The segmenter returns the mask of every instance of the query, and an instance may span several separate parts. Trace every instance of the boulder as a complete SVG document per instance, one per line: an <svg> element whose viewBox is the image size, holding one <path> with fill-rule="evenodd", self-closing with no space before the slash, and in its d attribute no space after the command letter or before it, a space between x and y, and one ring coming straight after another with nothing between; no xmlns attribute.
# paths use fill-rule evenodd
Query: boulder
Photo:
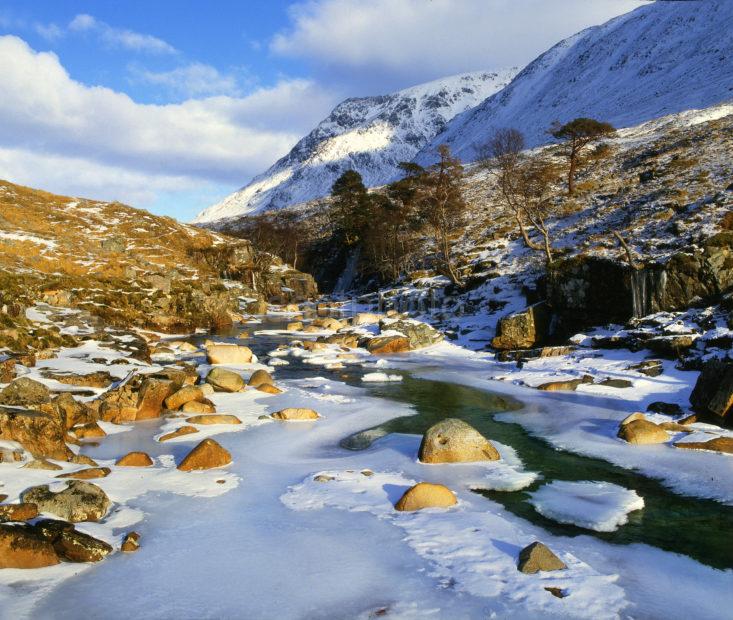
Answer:
<svg viewBox="0 0 733 620"><path fill-rule="evenodd" d="M39 514L37 505L33 503L21 503L17 504L0 505L0 522L16 521L19 522L35 519Z"/></svg>
<svg viewBox="0 0 733 620"><path fill-rule="evenodd" d="M0 356L0 383L9 383L15 379L17 375L16 366L16 359L9 357L4 357Z"/></svg>
<svg viewBox="0 0 733 620"><path fill-rule="evenodd" d="M373 313L358 313L352 317L351 324L355 326L364 325L374 324L378 324L383 317L381 315Z"/></svg>
<svg viewBox="0 0 733 620"><path fill-rule="evenodd" d="M195 427L191 426L182 426L171 432L163 435L158 439L159 442L163 442L187 435L196 433L200 432Z"/></svg>
<svg viewBox="0 0 733 620"><path fill-rule="evenodd" d="M0 405L19 406L23 407L36 406L51 401L51 395L49 389L42 383L26 377L20 377L1 390L0 391Z"/></svg>
<svg viewBox="0 0 733 620"><path fill-rule="evenodd" d="M46 403L39 406L38 410L54 415L61 420L66 429L70 429L77 425L89 424L95 422L97 418L96 412L88 404L77 401L69 392L64 392L55 397L50 403Z"/></svg>
<svg viewBox="0 0 733 620"><path fill-rule="evenodd" d="M157 418L161 415L165 401L175 390L175 384L173 380L157 377L148 377L143 379L141 384L137 402L136 420L141 420Z"/></svg>
<svg viewBox="0 0 733 620"><path fill-rule="evenodd" d="M543 391L575 391L579 385L592 383L592 378L585 378L555 381L544 383L537 386L537 389Z"/></svg>
<svg viewBox="0 0 733 620"><path fill-rule="evenodd" d="M598 385L606 387L610 387L618 389L623 389L633 387L633 382L625 379L611 378L607 378L600 382Z"/></svg>
<svg viewBox="0 0 733 620"><path fill-rule="evenodd" d="M185 404L192 401L200 401L205 398L201 389L197 386L185 386L166 398L164 402L167 409L174 411L178 410Z"/></svg>
<svg viewBox="0 0 733 620"><path fill-rule="evenodd" d="M206 378L206 382L214 387L216 390L226 392L238 392L243 390L245 386L244 380L238 373L222 368L213 368L208 374Z"/></svg>
<svg viewBox="0 0 733 620"><path fill-rule="evenodd" d="M97 371L85 374L79 374L68 372L62 372L44 371L43 376L61 383L76 386L94 388L106 388L114 383L114 379L108 371Z"/></svg>
<svg viewBox="0 0 733 620"><path fill-rule="evenodd" d="M75 436L79 439L99 438L104 437L108 434L101 428L97 422L93 422L76 426L71 429Z"/></svg>
<svg viewBox="0 0 733 620"><path fill-rule="evenodd" d="M497 334L491 343L493 348L501 350L526 349L531 348L543 343L548 338L550 321L550 312L546 303L542 302L531 306L520 312L514 313L501 318L497 326Z"/></svg>
<svg viewBox="0 0 733 620"><path fill-rule="evenodd" d="M375 355L384 355L410 351L410 343L406 336L393 335L391 336L378 336L370 339L367 343L367 348L369 352Z"/></svg>
<svg viewBox="0 0 733 620"><path fill-rule="evenodd" d="M248 303L245 307L246 312L250 314L260 315L267 314L268 310L268 306L267 302L263 299L258 299L258 300Z"/></svg>
<svg viewBox="0 0 733 620"><path fill-rule="evenodd" d="M216 408L210 401L204 402L195 401L191 401L186 403L181 407L180 411L184 413L201 414L211 414L216 412Z"/></svg>
<svg viewBox="0 0 733 620"><path fill-rule="evenodd" d="M286 408L271 414L271 418L278 420L317 420L321 416L315 411L308 408Z"/></svg>
<svg viewBox="0 0 733 620"><path fill-rule="evenodd" d="M631 422L639 420L647 420L643 413L639 412L635 412L625 417L620 423L620 427Z"/></svg>
<svg viewBox="0 0 733 620"><path fill-rule="evenodd" d="M380 331L390 330L398 332L406 337L408 341L410 350L420 349L437 343L443 340L443 335L428 324L423 322L409 319L383 319L380 323Z"/></svg>
<svg viewBox="0 0 733 620"><path fill-rule="evenodd" d="M464 421L454 418L448 418L430 427L424 435L419 450L419 460L426 463L451 463L498 460L500 456L495 447L475 429Z"/></svg>
<svg viewBox="0 0 733 620"><path fill-rule="evenodd" d="M636 419L620 426L617 436L627 442L633 444L639 445L664 443L670 439L667 432L655 424L645 419Z"/></svg>
<svg viewBox="0 0 733 620"><path fill-rule="evenodd" d="M105 558L113 549L108 543L76 530L72 524L56 520L46 519L35 524L34 528L47 542L51 543L58 556L67 561L74 562L98 562Z"/></svg>
<svg viewBox="0 0 733 620"><path fill-rule="evenodd" d="M273 385L267 384L263 384L255 388L259 391L270 394L278 394L283 393L281 389Z"/></svg>
<svg viewBox="0 0 733 620"><path fill-rule="evenodd" d="M421 482L407 490L396 504L395 509L399 511L413 511L426 508L439 507L450 507L457 503L455 496L452 491L443 485Z"/></svg>
<svg viewBox="0 0 733 620"><path fill-rule="evenodd" d="M41 458L39 459L35 459L29 462L23 466L23 468L30 469L44 470L53 471L57 471L63 468L59 465L51 462L45 459Z"/></svg>
<svg viewBox="0 0 733 620"><path fill-rule="evenodd" d="M249 364L252 360L252 350L245 346L233 344L212 344L206 347L207 357L208 364L241 365Z"/></svg>
<svg viewBox="0 0 733 620"><path fill-rule="evenodd" d="M203 470L220 467L224 466L232 462L230 453L212 439L208 438L202 441L195 447L191 451L181 462L177 468L182 471Z"/></svg>
<svg viewBox="0 0 733 620"><path fill-rule="evenodd" d="M71 479L64 490L55 493L50 491L48 484L29 488L21 496L21 501L35 503L38 507L39 512L53 514L67 521L74 522L97 521L105 516L111 503L105 492L97 486L91 483Z"/></svg>
<svg viewBox="0 0 733 620"><path fill-rule="evenodd" d="M116 461L115 465L129 467L151 467L154 463L150 456L146 452L134 451L136 452L131 452L121 457Z"/></svg>
<svg viewBox="0 0 733 620"><path fill-rule="evenodd" d="M262 369L259 369L252 374L248 381L247 385L253 387L258 387L266 384L271 385L275 385L272 376L266 371Z"/></svg>
<svg viewBox="0 0 733 620"><path fill-rule="evenodd" d="M690 397L691 406L696 412L728 423L731 419L730 412L733 405L733 362L714 359L704 364Z"/></svg>
<svg viewBox="0 0 733 620"><path fill-rule="evenodd" d="M679 442L674 444L675 447L685 449L690 449L711 451L729 454L733 454L733 437L716 437L716 438L703 442Z"/></svg>
<svg viewBox="0 0 733 620"><path fill-rule="evenodd" d="M10 525L0 524L0 568L11 568L24 569L39 568L58 564L60 560L52 544L40 536L32 527L24 525Z"/></svg>
<svg viewBox="0 0 733 620"><path fill-rule="evenodd" d="M36 458L45 457L69 462L74 455L65 442L66 435L64 427L59 418L46 413L33 411L13 409L0 407L0 439L18 442Z"/></svg>
<svg viewBox="0 0 733 620"><path fill-rule="evenodd" d="M540 571L551 571L567 569L567 566L546 546L540 542L535 542L520 550L517 568L521 572L528 574L534 574Z"/></svg>
<svg viewBox="0 0 733 620"><path fill-rule="evenodd" d="M186 421L191 424L207 425L216 424L241 424L241 420L237 417L233 415L223 414L215 414L211 415L200 415L189 417Z"/></svg>
<svg viewBox="0 0 733 620"><path fill-rule="evenodd" d="M302 331L304 326L302 322L300 321L294 321L287 324L286 329L288 331Z"/></svg>

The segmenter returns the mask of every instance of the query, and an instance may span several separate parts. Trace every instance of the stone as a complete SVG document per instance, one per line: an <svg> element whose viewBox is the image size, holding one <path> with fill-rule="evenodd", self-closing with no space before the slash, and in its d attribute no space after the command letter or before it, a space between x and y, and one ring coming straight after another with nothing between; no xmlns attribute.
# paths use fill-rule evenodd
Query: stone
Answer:
<svg viewBox="0 0 733 620"><path fill-rule="evenodd" d="M410 350L420 349L437 343L443 340L443 335L428 324L423 322L409 319L400 320L388 319L383 319L380 323L380 331L393 330L403 335L407 338Z"/></svg>
<svg viewBox="0 0 733 620"><path fill-rule="evenodd" d="M16 359L8 357L4 359L0 359L0 383L9 383L15 379L17 375L16 366Z"/></svg>
<svg viewBox="0 0 733 620"><path fill-rule="evenodd" d="M323 328L323 329L336 331L344 327L344 323L337 319L330 317L327 317L314 320L312 324L317 327Z"/></svg>
<svg viewBox="0 0 733 620"><path fill-rule="evenodd" d="M91 467L91 468L80 470L73 472L58 475L55 477L64 479L69 478L79 480L86 480L107 477L111 472L110 468L106 467Z"/></svg>
<svg viewBox="0 0 733 620"><path fill-rule="evenodd" d="M35 459L29 462L23 466L23 468L32 469L53 471L57 471L63 468L59 465L51 462L45 459Z"/></svg>
<svg viewBox="0 0 733 620"><path fill-rule="evenodd" d="M355 326L374 324L378 324L383 317L381 315L373 313L357 313L352 317L351 324Z"/></svg>
<svg viewBox="0 0 733 620"><path fill-rule="evenodd" d="M684 425L676 422L669 421L658 424L659 427L666 431L674 432L678 433L679 432L689 433L693 432L691 429Z"/></svg>
<svg viewBox="0 0 733 620"><path fill-rule="evenodd" d="M44 457L64 461L72 460L74 454L65 443L66 435L64 426L58 417L46 413L26 410L13 409L0 407L0 439L18 442L36 458Z"/></svg>
<svg viewBox="0 0 733 620"><path fill-rule="evenodd" d="M183 426L169 433L162 435L158 440L159 442L163 442L167 441L183 436L191 434L198 433L198 429L192 426Z"/></svg>
<svg viewBox="0 0 733 620"><path fill-rule="evenodd" d="M575 391L579 385L590 383L592 383L592 378L590 381L583 378L578 379L555 381L544 383L537 386L537 389L543 391Z"/></svg>
<svg viewBox="0 0 733 620"><path fill-rule="evenodd" d="M349 333L337 333L325 337L325 343L339 345L339 346L351 349L358 347L359 338L357 334Z"/></svg>
<svg viewBox="0 0 733 620"><path fill-rule="evenodd" d="M70 429L74 426L93 423L98 418L95 412L89 405L79 402L68 391L60 394L50 402L39 406L38 410L57 416L59 418L66 429Z"/></svg>
<svg viewBox="0 0 733 620"><path fill-rule="evenodd" d="M152 459L147 453L139 451L134 451L123 456L118 459L115 464L116 466L133 467L151 467L154 463Z"/></svg>
<svg viewBox="0 0 733 620"><path fill-rule="evenodd" d="M10 525L0 524L0 568L30 569L56 565L60 560L52 544L38 535L32 527L24 525Z"/></svg>
<svg viewBox="0 0 733 620"><path fill-rule="evenodd" d="M267 302L263 299L258 299L258 300L248 303L245 307L246 312L250 314L261 315L267 314L268 310L268 306Z"/></svg>
<svg viewBox="0 0 733 620"><path fill-rule="evenodd" d="M719 437L703 442L680 442L673 444L676 448L713 451L728 454L733 454L733 437Z"/></svg>
<svg viewBox="0 0 733 620"><path fill-rule="evenodd" d="M213 368L208 374L206 378L206 382L214 387L214 390L226 392L238 392L243 390L245 386L245 382L241 375L233 371L222 368Z"/></svg>
<svg viewBox="0 0 733 620"><path fill-rule="evenodd" d="M167 409L175 411L185 404L191 401L200 401L204 399L204 395L198 386L185 386L173 394L167 397L164 402Z"/></svg>
<svg viewBox="0 0 733 620"><path fill-rule="evenodd" d="M121 551L127 553L135 552L139 550L140 546L139 542L141 537L139 533L133 531L126 534L121 546Z"/></svg>
<svg viewBox="0 0 733 620"><path fill-rule="evenodd" d="M270 394L278 394L283 393L281 389L273 385L268 384L264 384L257 387L256 389L259 391Z"/></svg>
<svg viewBox="0 0 733 620"><path fill-rule="evenodd" d="M23 407L34 406L50 402L51 396L49 389L43 384L27 377L20 377L12 382L0 391L0 405L20 406Z"/></svg>
<svg viewBox="0 0 733 620"><path fill-rule="evenodd" d="M305 340L302 344L302 348L308 351L322 350L327 348L327 344L325 342Z"/></svg>
<svg viewBox="0 0 733 620"><path fill-rule="evenodd" d="M215 406L210 402L191 401L186 403L181 407L180 411L184 413L201 414L211 414L216 412Z"/></svg>
<svg viewBox="0 0 733 620"><path fill-rule="evenodd" d="M93 422L77 426L71 429L75 436L79 439L97 438L104 437L108 434L101 428L97 422Z"/></svg>
<svg viewBox="0 0 733 620"><path fill-rule="evenodd" d="M211 415L200 415L189 417L186 421L191 424L207 425L216 424L241 424L241 420L237 417L233 415L223 414L215 414Z"/></svg>
<svg viewBox="0 0 733 620"><path fill-rule="evenodd" d="M517 567L519 571L528 574L534 574L541 571L551 571L568 569L566 564L559 559L547 546L540 542L535 542L520 550Z"/></svg>
<svg viewBox="0 0 733 620"><path fill-rule="evenodd" d="M704 364L690 397L690 402L695 412L720 420L726 421L730 420L730 412L733 405L733 362L714 359Z"/></svg>
<svg viewBox="0 0 733 620"><path fill-rule="evenodd" d="M391 336L379 336L369 339L366 347L369 352L375 355L385 355L410 351L410 345L409 340L404 336L393 335Z"/></svg>
<svg viewBox="0 0 733 620"><path fill-rule="evenodd" d="M657 425L645 419L637 419L620 426L617 436L627 442L632 444L641 445L663 443L669 440L669 436L664 430Z"/></svg>
<svg viewBox="0 0 733 620"><path fill-rule="evenodd" d="M207 438L202 441L195 447L189 453L178 466L178 470L185 471L202 470L220 467L224 466L232 462L231 454L213 439Z"/></svg>
<svg viewBox="0 0 733 620"><path fill-rule="evenodd" d="M680 335L662 336L658 336L650 339L645 342L645 346L660 356L671 359L677 359L694 346L696 341L700 337L696 334L678 334Z"/></svg>
<svg viewBox="0 0 733 620"><path fill-rule="evenodd" d="M633 387L633 382L623 379L611 378L607 378L599 383L598 385L620 389L630 388Z"/></svg>
<svg viewBox="0 0 733 620"><path fill-rule="evenodd" d="M271 414L271 418L278 420L317 420L321 416L315 411L308 408L286 408Z"/></svg>
<svg viewBox="0 0 733 620"><path fill-rule="evenodd" d="M76 464L85 465L92 467L97 467L98 463L88 456L83 454L77 454L69 461Z"/></svg>
<svg viewBox="0 0 733 620"><path fill-rule="evenodd" d="M272 377L268 372L263 369L259 369L253 373L249 379L247 385L255 388L265 384L274 385L274 381Z"/></svg>
<svg viewBox="0 0 733 620"><path fill-rule="evenodd" d="M146 377L141 384L137 402L137 408L135 416L135 420L140 420L153 419L161 416L165 400L175 391L175 382L169 379L165 379L156 377Z"/></svg>
<svg viewBox="0 0 733 620"><path fill-rule="evenodd" d="M206 348L207 356L207 360L209 364L240 365L250 364L253 355L251 349L245 346L233 344L212 344Z"/></svg>
<svg viewBox="0 0 733 620"><path fill-rule="evenodd" d="M17 504L0 505L0 522L16 521L17 522L27 521L36 518L39 513L37 504L32 503L21 503Z"/></svg>
<svg viewBox="0 0 733 620"><path fill-rule="evenodd" d="M627 370L633 370L650 377L655 377L660 376L663 372L663 363L659 360L645 360L637 364L634 364L628 367Z"/></svg>
<svg viewBox="0 0 733 620"><path fill-rule="evenodd" d="M419 461L426 463L451 463L499 460L500 455L494 446L474 428L462 420L455 418L449 418L439 422L428 429L424 435L419 450Z"/></svg>
<svg viewBox="0 0 733 620"><path fill-rule="evenodd" d="M426 508L441 507L441 508L453 506L457 503L455 496L452 491L443 485L421 482L407 490L396 504L395 509L399 511L414 511Z"/></svg>
<svg viewBox="0 0 733 620"><path fill-rule="evenodd" d="M668 403L661 401L657 401L650 403L647 407L647 411L672 416L681 416L685 413L680 405L672 403Z"/></svg>
<svg viewBox="0 0 733 620"><path fill-rule="evenodd" d="M97 371L90 373L84 374L44 371L42 375L46 378L52 379L61 383L70 385L100 389L108 387L114 383L114 379L108 371Z"/></svg>
<svg viewBox="0 0 733 620"><path fill-rule="evenodd" d="M113 549L108 543L76 530L72 524L61 521L47 519L36 524L34 528L44 538L51 543L58 556L69 562L98 562L105 558Z"/></svg>
<svg viewBox="0 0 733 620"><path fill-rule="evenodd" d="M322 483L326 483L335 480L335 477L330 475L324 474L321 474L314 476L313 480L316 482Z"/></svg>
<svg viewBox="0 0 733 620"><path fill-rule="evenodd" d="M620 427L631 422L639 420L647 420L643 413L639 412L635 412L625 417L620 423Z"/></svg>
<svg viewBox="0 0 733 620"><path fill-rule="evenodd" d="M64 490L55 493L50 491L48 484L29 488L21 494L21 501L35 503L41 513L49 513L71 522L98 521L106 515L111 503L105 492L99 487L91 483L71 479Z"/></svg>
<svg viewBox="0 0 733 620"><path fill-rule="evenodd" d="M491 344L493 348L500 350L527 349L532 348L543 343L548 337L550 321L550 312L546 303L542 302L531 306L520 312L514 313L501 318L497 326L497 334Z"/></svg>
<svg viewBox="0 0 733 620"><path fill-rule="evenodd" d="M286 329L288 331L302 331L304 326L302 322L300 321L294 321L287 324Z"/></svg>

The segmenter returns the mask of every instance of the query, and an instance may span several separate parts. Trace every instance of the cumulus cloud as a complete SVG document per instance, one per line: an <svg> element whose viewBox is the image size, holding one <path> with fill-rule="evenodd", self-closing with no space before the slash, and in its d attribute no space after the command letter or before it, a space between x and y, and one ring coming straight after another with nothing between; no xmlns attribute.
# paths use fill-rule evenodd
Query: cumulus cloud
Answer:
<svg viewBox="0 0 733 620"><path fill-rule="evenodd" d="M269 44L274 54L308 59L323 78L362 84L368 89L376 87L387 90L461 72L523 66L559 40L593 24L597 24L644 4L646 0L449 0L374 0L370 2L359 0L312 0L296 4L290 9L291 27L275 36Z"/></svg>
<svg viewBox="0 0 733 620"><path fill-rule="evenodd" d="M69 22L68 29L72 32L87 32L95 34L107 45L111 47L125 49L131 51L158 54L176 54L177 50L167 42L151 35L139 33L130 30L113 27L89 14L78 14Z"/></svg>
<svg viewBox="0 0 733 620"><path fill-rule="evenodd" d="M88 86L72 80L54 53L34 51L22 40L14 36L2 36L0 42L0 137L4 157L0 158L0 179L17 180L46 189L83 195L87 190L108 185L115 188L117 198L135 203L143 190L197 183L238 186L281 156L335 103L333 96L308 80L285 80L270 88L262 88L242 97L221 96L164 105L139 104L126 95L107 88Z"/></svg>

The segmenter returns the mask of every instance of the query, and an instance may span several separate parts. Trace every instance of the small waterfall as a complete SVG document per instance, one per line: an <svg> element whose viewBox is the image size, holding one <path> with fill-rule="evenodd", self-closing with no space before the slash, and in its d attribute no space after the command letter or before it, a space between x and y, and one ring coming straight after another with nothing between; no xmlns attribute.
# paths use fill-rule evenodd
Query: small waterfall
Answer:
<svg viewBox="0 0 733 620"><path fill-rule="evenodd" d="M630 278L633 317L640 318L659 311L663 309L661 300L666 284L666 271L662 268L653 266L631 271Z"/></svg>
<svg viewBox="0 0 733 620"><path fill-rule="evenodd" d="M346 264L335 285L334 284L333 294L344 294L351 290L357 274L357 270L360 256L360 251L357 247L348 257Z"/></svg>

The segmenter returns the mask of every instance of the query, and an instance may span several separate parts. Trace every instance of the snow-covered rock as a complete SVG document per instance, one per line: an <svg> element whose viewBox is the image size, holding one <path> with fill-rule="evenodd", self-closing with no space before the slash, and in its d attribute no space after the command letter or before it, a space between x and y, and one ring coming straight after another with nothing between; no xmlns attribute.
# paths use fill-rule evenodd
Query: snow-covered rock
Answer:
<svg viewBox="0 0 733 620"><path fill-rule="evenodd" d="M627 127L658 117L692 109L704 108L733 98L733 27L733 3L729 0L706 0L691 2L654 2L599 26L592 27L563 40L523 69L509 85L474 108L456 117L416 158L421 163L431 162L437 144L445 143L464 161L474 161L481 147L498 128L515 127L524 132L531 147L550 141L547 129L555 121L565 122L579 116L596 117L620 127Z"/></svg>
<svg viewBox="0 0 733 620"><path fill-rule="evenodd" d="M309 134L297 143L288 154L240 190L200 213L194 221L198 223L209 222L241 215L300 203L327 195L334 181L346 170L355 169L362 175L367 186L377 186L393 180L400 174L399 163L412 160L416 153L436 135L443 130L450 119L476 105L505 86L516 73L516 68L493 73L481 72L457 75L413 87L387 95L348 99L341 103Z"/></svg>

